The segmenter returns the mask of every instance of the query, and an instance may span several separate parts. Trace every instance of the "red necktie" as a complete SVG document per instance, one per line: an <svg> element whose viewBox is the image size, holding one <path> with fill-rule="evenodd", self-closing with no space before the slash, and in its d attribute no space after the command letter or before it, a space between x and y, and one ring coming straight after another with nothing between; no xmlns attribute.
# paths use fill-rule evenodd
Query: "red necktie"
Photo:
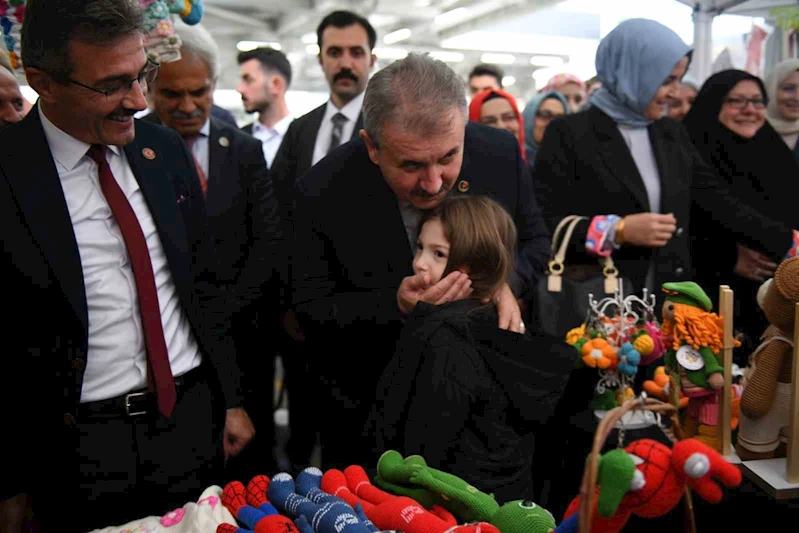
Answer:
<svg viewBox="0 0 799 533"><path fill-rule="evenodd" d="M148 381L150 390L155 389L159 411L166 417L170 416L176 404L176 391L163 330L154 274L146 239L134 211L112 173L105 156L106 147L101 145L93 145L86 154L97 163L101 188L114 216L123 236L130 259L135 280L145 342L148 365Z"/></svg>
<svg viewBox="0 0 799 533"><path fill-rule="evenodd" d="M198 173L203 194L207 197L207 178L202 168L201 164L197 160L192 153L192 157L194 160L197 172ZM184 138L184 139L188 146L190 152L192 152L194 144L197 139L197 136L193 136Z"/></svg>

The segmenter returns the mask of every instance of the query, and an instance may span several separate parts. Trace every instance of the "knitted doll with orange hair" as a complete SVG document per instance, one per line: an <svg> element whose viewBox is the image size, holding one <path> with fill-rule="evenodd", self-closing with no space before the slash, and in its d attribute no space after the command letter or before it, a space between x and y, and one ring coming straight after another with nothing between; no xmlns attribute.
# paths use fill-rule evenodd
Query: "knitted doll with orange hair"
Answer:
<svg viewBox="0 0 799 533"><path fill-rule="evenodd" d="M717 450L721 447L718 425L719 393L724 383L723 368L719 361L718 356L723 346L723 321L716 313L712 313L712 302L703 289L695 282L664 283L663 292L667 295L662 310L662 333L669 348L664 357L664 363L676 386L671 389L676 399L681 391L689 400L681 421L685 435L701 441Z"/></svg>
<svg viewBox="0 0 799 533"><path fill-rule="evenodd" d="M784 261L777 269L774 278L764 283L758 294L758 301L771 325L763 335L763 342L750 357L748 373L741 402L741 418L736 453L744 460L765 459L784 456L790 413L792 356L795 312L796 304L799 300L799 258L792 258Z"/></svg>

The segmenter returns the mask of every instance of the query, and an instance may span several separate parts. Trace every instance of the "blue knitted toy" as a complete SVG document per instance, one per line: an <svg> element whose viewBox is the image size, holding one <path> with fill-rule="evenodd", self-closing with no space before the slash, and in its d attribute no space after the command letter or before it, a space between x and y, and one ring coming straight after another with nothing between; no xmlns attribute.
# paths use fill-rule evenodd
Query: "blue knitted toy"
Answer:
<svg viewBox="0 0 799 533"><path fill-rule="evenodd" d="M317 504L340 502L345 503L342 499L327 493L321 490L321 483L323 476L322 471L315 467L308 467L301 472L297 477L296 482L296 493L307 498ZM362 523L368 527L374 532L381 531L368 518L360 506L356 506L355 510Z"/></svg>

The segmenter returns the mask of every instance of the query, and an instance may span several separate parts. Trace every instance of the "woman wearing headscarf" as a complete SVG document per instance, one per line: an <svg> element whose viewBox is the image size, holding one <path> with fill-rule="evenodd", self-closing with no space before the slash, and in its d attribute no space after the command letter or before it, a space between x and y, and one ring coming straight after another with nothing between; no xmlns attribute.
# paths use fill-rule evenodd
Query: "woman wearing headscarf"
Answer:
<svg viewBox="0 0 799 533"><path fill-rule="evenodd" d="M542 94L553 91L557 91L564 95L572 112L578 112L586 102L587 96L586 85L581 79L574 75L569 73L561 73L552 77L541 91Z"/></svg>
<svg viewBox="0 0 799 533"><path fill-rule="evenodd" d="M562 94L556 91L550 91L536 96L527 103L522 113L524 129L524 147L528 163L532 168L539 147L546 129L552 120L570 112L568 102Z"/></svg>
<svg viewBox="0 0 799 533"><path fill-rule="evenodd" d="M799 59L788 59L777 64L769 74L765 84L767 97L769 101L767 109L767 119L783 140L794 153L796 158L799 159L799 122Z"/></svg>
<svg viewBox="0 0 799 533"><path fill-rule="evenodd" d="M774 261L783 258L794 247L793 227L766 217L737 198L726 183L702 159L684 128L675 120L664 118L688 66L691 51L675 32L657 22L644 19L632 19L621 23L599 43L595 67L602 86L590 96L590 109L554 121L547 130L535 163L536 196L551 229L566 216L574 214L589 217L575 229L566 265L580 263L597 267L597 258L613 255L621 276L631 281L637 293L646 287L662 297L660 288L664 282L691 280L693 273L689 241L690 205L702 206L717 230L732 234L735 241L765 254Z"/></svg>
<svg viewBox="0 0 799 533"><path fill-rule="evenodd" d="M469 106L469 121L478 122L499 129L503 129L513 134L518 140L523 158L526 159L525 150L523 120L514 97L509 93L501 89L489 88L480 91L473 96Z"/></svg>
<svg viewBox="0 0 799 533"><path fill-rule="evenodd" d="M799 227L799 214L795 207L799 191L799 164L776 130L766 120L766 106L771 104L766 93L766 88L760 78L739 70L727 70L714 75L705 82L684 122L690 136L704 160L718 172L730 194L738 200L788 227ZM736 294L735 326L754 344L767 324L755 303L757 291L761 283L774 274L776 262L741 244L732 234L715 231L707 209L694 209L692 221L693 256L697 282L708 287L729 284Z"/></svg>

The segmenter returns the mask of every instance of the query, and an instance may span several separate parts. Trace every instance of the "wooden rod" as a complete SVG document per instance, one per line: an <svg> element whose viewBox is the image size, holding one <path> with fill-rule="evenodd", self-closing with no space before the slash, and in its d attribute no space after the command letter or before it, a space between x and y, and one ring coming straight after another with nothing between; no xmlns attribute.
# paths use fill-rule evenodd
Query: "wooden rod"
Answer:
<svg viewBox="0 0 799 533"><path fill-rule="evenodd" d="M721 285L720 289L719 304L720 315L723 319L724 329L722 359L724 382L722 391L719 427L721 439L721 454L726 457L732 456L731 430L732 410L732 377L733 345L733 292L727 285Z"/></svg>
<svg viewBox="0 0 799 533"><path fill-rule="evenodd" d="M799 423L798 419L799 415L799 302L796 307L794 334L794 342L792 376L792 389L787 456L787 481L790 483L799 483Z"/></svg>

